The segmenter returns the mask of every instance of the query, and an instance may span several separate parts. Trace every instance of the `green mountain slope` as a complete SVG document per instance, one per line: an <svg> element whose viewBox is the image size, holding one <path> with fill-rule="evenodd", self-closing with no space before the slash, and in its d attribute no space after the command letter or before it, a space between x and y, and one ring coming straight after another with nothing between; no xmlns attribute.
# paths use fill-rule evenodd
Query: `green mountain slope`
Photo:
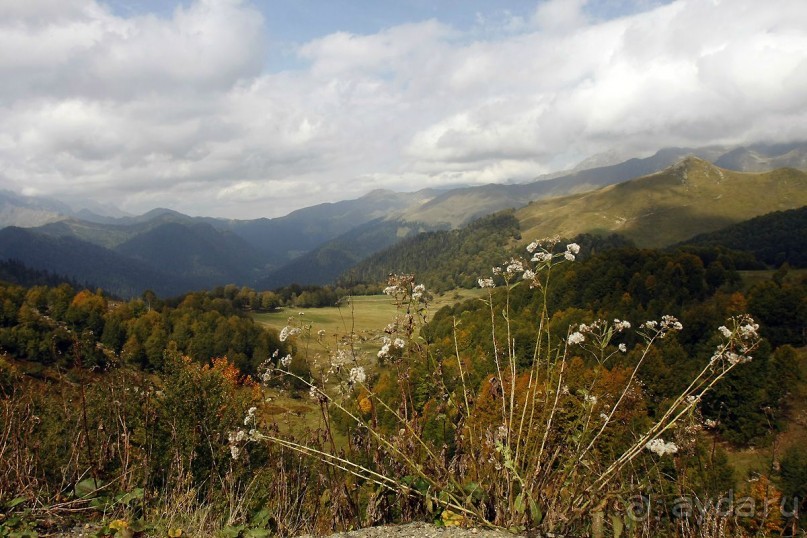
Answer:
<svg viewBox="0 0 807 538"><path fill-rule="evenodd" d="M700 233L712 231L770 212L797 208L807 204L807 173L787 168L764 173L743 173L724 170L696 157L690 157L660 172L586 193L537 201L517 211L516 216L519 220L525 240L555 235L570 237L583 233L620 233L642 247L660 247L682 241Z"/></svg>
<svg viewBox="0 0 807 538"><path fill-rule="evenodd" d="M513 245L520 238L519 225L511 209L476 220L462 229L421 233L394 246L375 254L353 267L339 278L340 282L346 284L384 282L390 272L416 274L419 282L425 283L430 290L439 291L460 287L470 287L476 283L478 276L489 274L492 264L498 263L505 258Z"/></svg>
<svg viewBox="0 0 807 538"><path fill-rule="evenodd" d="M759 260L770 266L777 267L786 262L794 267L807 267L807 205L798 209L770 213L711 233L699 234L678 246L722 247L734 250L750 252Z"/></svg>

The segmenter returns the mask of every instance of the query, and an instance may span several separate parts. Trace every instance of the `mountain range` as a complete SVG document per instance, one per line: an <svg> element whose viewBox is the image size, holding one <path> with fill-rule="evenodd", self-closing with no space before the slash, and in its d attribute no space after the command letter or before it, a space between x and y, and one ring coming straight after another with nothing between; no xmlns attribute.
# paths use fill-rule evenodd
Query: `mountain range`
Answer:
<svg viewBox="0 0 807 538"><path fill-rule="evenodd" d="M580 233L620 233L641 246L664 246L766 213L807 205L807 174L798 169L807 169L807 144L761 145L737 148L666 148L649 157L589 168L584 164L566 173L521 184L497 184L441 190L427 189L408 194L376 189L361 198L307 207L274 219L235 220L188 216L169 209L156 209L138 216L84 209L77 211L57 201L0 191L0 259L15 259L34 269L43 269L98 286L122 296L138 295L148 288L164 296L231 283L267 290L291 283L320 284L331 282L359 262L422 232L462 228L478 218L508 208L514 208L524 241L555 234L570 237Z"/></svg>

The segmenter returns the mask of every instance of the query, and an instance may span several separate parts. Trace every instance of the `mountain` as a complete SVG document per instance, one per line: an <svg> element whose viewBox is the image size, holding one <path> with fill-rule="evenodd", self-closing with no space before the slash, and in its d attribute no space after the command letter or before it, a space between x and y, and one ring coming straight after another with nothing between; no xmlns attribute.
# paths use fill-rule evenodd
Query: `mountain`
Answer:
<svg viewBox="0 0 807 538"><path fill-rule="evenodd" d="M517 211L516 216L520 220L523 237L527 240L555 235L570 237L583 233L619 233L643 247L661 247L685 240L697 234L715 230L769 212L797 208L807 204L807 172L786 168L764 173L744 173L725 170L696 157L688 157L662 171L618 184L579 194L536 201Z"/></svg>
<svg viewBox="0 0 807 538"><path fill-rule="evenodd" d="M297 282L301 284L327 283L363 259L421 231L457 229L481 217L509 208L519 208L517 215L526 236L534 235L618 232L644 246L668 244L769 211L792 208L802 199L803 186L788 190L774 178L798 181L797 169L749 175L712 166L707 161L724 162L738 168L766 168L783 163L805 168L807 143L779 145L757 145L744 148L666 148L651 156L599 167L618 158L617 153L584 160L577 168L557 177L520 184L501 184L443 190L427 189L411 193L375 190L360 198L302 208L279 218L246 220L193 217L162 207L134 217L103 206L87 206L75 213L66 203L0 191L0 225L24 225L37 234L35 244L57 247L65 258L55 265L45 265L46 256L22 258L35 269L52 271L101 284L115 280L94 279L75 271L85 262L75 259L92 245L108 252L92 251L110 268L128 259L133 267L144 268L152 279L133 279L130 271L111 291L125 295L137 287L174 290L213 286L231 283L270 288ZM0 259L13 257L0 244ZM67 243L78 246L75 252L64 248ZM627 181L638 176L647 176L635 182ZM688 163L669 168L673 162Z"/></svg>
<svg viewBox="0 0 807 538"><path fill-rule="evenodd" d="M520 239L519 224L511 209L478 219L459 229L426 232L403 240L395 245L375 253L349 269L338 280L345 285L360 283L376 283L385 282L389 272L416 274L419 282L426 284L427 288L434 291L443 291L459 287L471 287L475 285L479 276L488 274L492 265L505 259L515 242Z"/></svg>
<svg viewBox="0 0 807 538"><path fill-rule="evenodd" d="M258 281L257 286L261 289L271 289L292 283L305 284L324 284L332 282L345 271L367 257L400 241L431 229L430 227L396 220L376 219L355 228L303 255Z"/></svg>
<svg viewBox="0 0 807 538"><path fill-rule="evenodd" d="M747 147L739 147L727 152L714 161L714 164L720 167L732 170L752 172L762 172L774 169L787 167L807 170L807 144L803 143L772 145L754 145Z"/></svg>
<svg viewBox="0 0 807 538"><path fill-rule="evenodd" d="M125 297L139 296L145 289L150 289L163 296L168 296L198 288L200 283L187 279L183 280L162 272L157 271L143 263L94 244L71 237L54 237L38 233L32 230L15 227L8 227L0 230L0 252L4 259L16 260L33 269L46 269L50 272L60 274L85 285L99 286L118 295Z"/></svg>
<svg viewBox="0 0 807 538"><path fill-rule="evenodd" d="M13 226L30 227L56 221L62 218L71 211L68 205L47 198L24 196L4 189L0 194L0 227Z"/></svg>
<svg viewBox="0 0 807 538"><path fill-rule="evenodd" d="M203 283L203 287L213 287L220 284L234 282L243 283L252 281L262 268L262 259L247 242L232 233L218 231L207 223L193 222L188 224L177 222L165 222L133 237L115 247L115 252L144 263L156 270L183 278L190 278Z"/></svg>
<svg viewBox="0 0 807 538"><path fill-rule="evenodd" d="M494 184L450 190L438 196L421 206L412 208L402 215L403 219L453 227L459 227L478 217L509 208L520 208L532 200L589 191L599 187L618 183L659 170L676 162L686 156L699 155L705 158L716 158L725 153L722 148L666 148L647 158L634 158L615 165L579 170L553 179L541 180L523 184Z"/></svg>

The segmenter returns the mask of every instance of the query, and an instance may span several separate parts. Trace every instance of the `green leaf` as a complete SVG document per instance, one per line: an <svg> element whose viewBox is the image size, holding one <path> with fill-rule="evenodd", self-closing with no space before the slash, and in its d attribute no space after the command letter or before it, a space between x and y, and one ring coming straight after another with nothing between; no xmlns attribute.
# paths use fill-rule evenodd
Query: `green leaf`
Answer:
<svg viewBox="0 0 807 538"><path fill-rule="evenodd" d="M88 478L79 482L75 485L74 490L76 496L81 498L88 497L97 491L96 482L93 478Z"/></svg>
<svg viewBox="0 0 807 538"><path fill-rule="evenodd" d="M524 514L526 507L523 496L523 492L522 494L517 495L514 502L514 511L518 514Z"/></svg>
<svg viewBox="0 0 807 538"><path fill-rule="evenodd" d="M223 538L238 538L241 534L244 527L242 526L228 526L220 530L219 535Z"/></svg>
<svg viewBox="0 0 807 538"><path fill-rule="evenodd" d="M620 538L623 532L624 528L624 523L621 517L615 515L611 515L611 519L613 531L614 538Z"/></svg>
<svg viewBox="0 0 807 538"><path fill-rule="evenodd" d="M252 528L248 530L244 533L245 538L265 538L271 535L271 531L267 529L262 529Z"/></svg>
<svg viewBox="0 0 807 538"><path fill-rule="evenodd" d="M532 519L534 525L539 525L543 518L543 514L540 508L537 504L534 499L530 498L529 503L530 507L530 511Z"/></svg>
<svg viewBox="0 0 807 538"><path fill-rule="evenodd" d="M26 501L26 497L17 497L13 499L6 505L8 509L12 509Z"/></svg>

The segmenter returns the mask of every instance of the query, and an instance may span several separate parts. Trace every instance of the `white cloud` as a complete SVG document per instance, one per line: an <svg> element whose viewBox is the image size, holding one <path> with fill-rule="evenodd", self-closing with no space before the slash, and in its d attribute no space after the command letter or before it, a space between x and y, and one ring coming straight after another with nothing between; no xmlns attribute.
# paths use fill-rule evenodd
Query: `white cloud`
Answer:
<svg viewBox="0 0 807 538"><path fill-rule="evenodd" d="M807 139L807 5L798 0L710 2L688 0L626 11L635 14L609 19L591 15L600 4L575 0L538 2L531 21L503 11L497 20L481 17L467 34L436 19L395 26L367 35L334 32L299 46L300 67L275 73L266 70L268 36L262 14L246 1L201 0L178 7L169 16L120 16L93 0L9 0L0 5L0 182L3 186L62 196L90 196L137 212L164 205L195 214L249 217L278 215L305 205L357 196L376 186L405 190L459 183L477 184L531 178L599 152L646 153L664 146Z"/></svg>

